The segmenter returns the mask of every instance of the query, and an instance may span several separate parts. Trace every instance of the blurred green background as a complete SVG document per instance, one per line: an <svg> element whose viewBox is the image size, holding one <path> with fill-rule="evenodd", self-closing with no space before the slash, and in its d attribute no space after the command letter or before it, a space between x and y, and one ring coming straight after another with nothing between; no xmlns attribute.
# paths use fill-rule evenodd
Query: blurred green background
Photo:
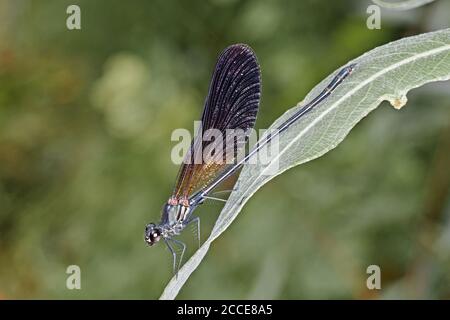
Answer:
<svg viewBox="0 0 450 320"><path fill-rule="evenodd" d="M0 1L0 298L124 298L157 299L171 276L171 256L162 244L148 249L143 240L144 224L159 219L162 205L170 195L178 168L170 161L171 133L175 128L193 128L193 121L199 119L216 57L223 48L235 42L249 43L256 51L262 70L263 96L256 128L266 128L281 114L301 100L316 83L349 60L377 46L407 36L450 26L449 1L441 1L407 12L382 11L382 30L369 30L366 26L368 1L251 1L223 0L193 1ZM314 161L290 170L261 188L244 208L236 221L212 246L210 252L183 289L178 298L244 299L383 298L450 298L450 101L448 84L431 84L410 93L408 105L398 112L385 102L358 125L337 149ZM221 204L209 203L198 209L205 239L221 209ZM382 267L382 291L366 289L366 268L373 263ZM69 31L66 27L66 7L72 3L81 6L81 30ZM81 267L81 290L66 289L66 267L74 264ZM181 238L188 243L190 255L195 249L195 237L187 231Z"/></svg>

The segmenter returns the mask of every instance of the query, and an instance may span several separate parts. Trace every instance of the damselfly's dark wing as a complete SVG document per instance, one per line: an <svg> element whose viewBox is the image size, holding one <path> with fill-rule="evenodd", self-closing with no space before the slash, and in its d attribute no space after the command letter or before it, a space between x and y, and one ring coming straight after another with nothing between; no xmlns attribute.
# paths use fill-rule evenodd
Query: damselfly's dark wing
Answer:
<svg viewBox="0 0 450 320"><path fill-rule="evenodd" d="M249 46L242 44L236 44L225 49L219 57L212 77L201 120L203 125L192 142L189 150L180 169L173 195L173 199L186 199L195 192L205 187L234 161L238 153L242 150L255 123L260 101L261 85L260 69L256 56Z"/></svg>

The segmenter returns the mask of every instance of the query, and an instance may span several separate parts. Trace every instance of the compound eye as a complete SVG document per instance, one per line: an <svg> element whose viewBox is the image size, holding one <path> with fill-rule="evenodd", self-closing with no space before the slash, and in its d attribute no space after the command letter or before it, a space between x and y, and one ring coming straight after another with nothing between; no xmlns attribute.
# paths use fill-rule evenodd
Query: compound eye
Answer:
<svg viewBox="0 0 450 320"><path fill-rule="evenodd" d="M146 228L146 233L149 233L153 228L154 230L155 225L154 223L151 223L147 225Z"/></svg>
<svg viewBox="0 0 450 320"><path fill-rule="evenodd" d="M160 240L160 238L161 234L159 230L154 230L150 235L150 239L152 242L156 242Z"/></svg>

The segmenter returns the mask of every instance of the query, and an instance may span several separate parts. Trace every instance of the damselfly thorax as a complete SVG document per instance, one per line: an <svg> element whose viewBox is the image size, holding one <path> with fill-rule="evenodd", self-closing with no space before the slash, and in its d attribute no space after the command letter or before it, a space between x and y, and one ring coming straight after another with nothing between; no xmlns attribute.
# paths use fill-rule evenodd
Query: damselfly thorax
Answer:
<svg viewBox="0 0 450 320"><path fill-rule="evenodd" d="M193 215L194 210L207 199L214 199L208 195L225 180L232 175L255 154L272 141L273 138L283 132L304 115L312 110L330 95L339 85L355 69L355 64L348 65L339 71L326 87L314 98L308 103L299 109L273 132L260 141L245 157L231 164L227 162L208 162L196 163L192 161L195 154L203 154L204 150L213 144L229 141L226 134L229 130L241 130L246 134L250 132L255 123L259 105L261 88L260 69L255 55L251 48L243 44L237 44L226 48L219 57L210 83L209 90L201 118L202 126L200 134L195 137L180 169L172 195L162 209L161 221L157 224L151 223L146 226L145 235L145 241L151 246L162 239L166 244L173 256L173 269L175 273L179 269L186 247L184 243L175 239L191 222L197 226L197 236L200 244L200 219ZM202 134L210 129L219 130L224 136L223 141L215 140L209 144L201 143ZM227 159L236 155L238 150L244 147L249 136L245 136L244 143L235 142L233 146L225 146L223 157ZM177 265L177 251L175 247L180 248L181 252Z"/></svg>
<svg viewBox="0 0 450 320"><path fill-rule="evenodd" d="M188 199L178 199L171 197L163 207L161 219L160 223L157 225L151 223L147 225L145 235L145 241L151 246L162 238L165 239L170 239L172 236L179 235L184 228L189 224L192 213L194 206L191 206Z"/></svg>

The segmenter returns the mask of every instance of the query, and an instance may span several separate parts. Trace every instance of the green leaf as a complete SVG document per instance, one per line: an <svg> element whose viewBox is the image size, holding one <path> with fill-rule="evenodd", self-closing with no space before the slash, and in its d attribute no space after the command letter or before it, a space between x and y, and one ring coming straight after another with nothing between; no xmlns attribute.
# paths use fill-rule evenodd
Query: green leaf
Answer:
<svg viewBox="0 0 450 320"><path fill-rule="evenodd" d="M357 64L356 69L324 102L279 136L279 152L271 157L269 167L258 164L248 164L244 166L237 183L238 189L231 194L218 219L209 237L180 270L177 278L172 278L159 299L174 299L191 274L198 266L206 254L212 242L226 230L252 195L263 185L275 176L294 166L301 164L319 157L337 146L357 123L386 99L398 110L407 102L406 95L409 90L434 81L442 81L450 79L450 29L438 31L402 39L371 50L351 62ZM336 70L315 87L304 100L308 101L319 93L336 74ZM300 107L301 104L289 110L274 122L272 128L276 127ZM270 170L275 165L275 173Z"/></svg>
<svg viewBox="0 0 450 320"><path fill-rule="evenodd" d="M388 2L384 0L372 0L372 2L379 6L387 9L398 10L409 10L425 5L434 1L435 0L406 0L395 2Z"/></svg>

